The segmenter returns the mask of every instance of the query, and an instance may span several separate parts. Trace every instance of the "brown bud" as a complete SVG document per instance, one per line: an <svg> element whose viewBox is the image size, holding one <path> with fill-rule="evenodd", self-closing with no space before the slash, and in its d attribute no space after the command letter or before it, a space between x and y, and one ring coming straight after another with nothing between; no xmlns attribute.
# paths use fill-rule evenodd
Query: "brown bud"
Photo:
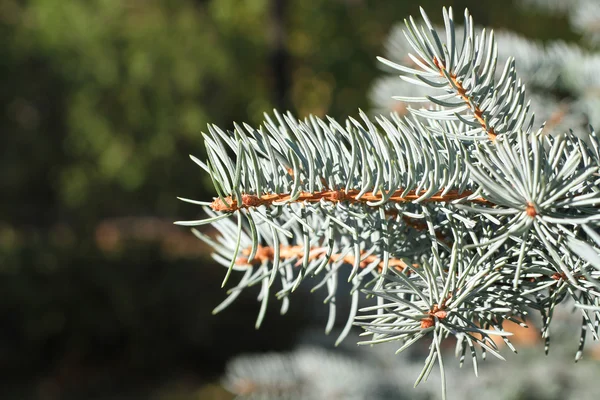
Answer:
<svg viewBox="0 0 600 400"><path fill-rule="evenodd" d="M421 323L420 326L422 329L426 329L431 327L434 326L434 320L432 317L429 317L421 319Z"/></svg>
<svg viewBox="0 0 600 400"><path fill-rule="evenodd" d="M534 218L537 216L537 212L534 204L530 202L528 202L525 211L528 216L532 218Z"/></svg>
<svg viewBox="0 0 600 400"><path fill-rule="evenodd" d="M237 209L237 205L235 201L229 196L225 198L226 202L230 204L229 205L224 202L220 199L222 198L217 198L212 202L211 207L214 211L233 211Z"/></svg>

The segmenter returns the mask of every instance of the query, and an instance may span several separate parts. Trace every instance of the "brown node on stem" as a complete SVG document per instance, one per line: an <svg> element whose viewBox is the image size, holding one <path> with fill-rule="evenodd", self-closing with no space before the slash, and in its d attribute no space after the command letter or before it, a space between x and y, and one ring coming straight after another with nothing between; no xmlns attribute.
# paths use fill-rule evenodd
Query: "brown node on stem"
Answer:
<svg viewBox="0 0 600 400"><path fill-rule="evenodd" d="M432 310L428 312L428 317L422 318L420 326L423 330L434 326L436 322L436 318L439 320L447 318L447 311L443 310L443 305L439 308L437 304L434 304Z"/></svg>
<svg viewBox="0 0 600 400"><path fill-rule="evenodd" d="M235 211L241 208L257 207L262 205L266 202L260 197L255 195L247 194L242 194L241 199L241 206L238 205L236 200L235 200L230 196L225 197L225 202L220 198L216 198L211 204L211 208L215 211Z"/></svg>
<svg viewBox="0 0 600 400"><path fill-rule="evenodd" d="M560 273L556 272L550 277L555 280L561 280L559 279L566 280L567 280L567 277L565 273Z"/></svg>
<svg viewBox="0 0 600 400"><path fill-rule="evenodd" d="M537 216L537 212L534 204L530 202L528 202L525 211L526 213L529 217L534 218Z"/></svg>
<svg viewBox="0 0 600 400"><path fill-rule="evenodd" d="M232 211L237 209L237 202L232 199L231 196L227 196L229 197L225 197L225 202L220 198L216 198L211 204L211 208L215 211Z"/></svg>
<svg viewBox="0 0 600 400"><path fill-rule="evenodd" d="M263 204L263 200L259 197L254 195L246 194L244 194L240 197L242 197L242 203L244 207L257 207Z"/></svg>
<svg viewBox="0 0 600 400"><path fill-rule="evenodd" d="M335 202L340 202L344 201L348 199L348 195L342 190L335 190L330 192L329 196L328 196L330 201Z"/></svg>

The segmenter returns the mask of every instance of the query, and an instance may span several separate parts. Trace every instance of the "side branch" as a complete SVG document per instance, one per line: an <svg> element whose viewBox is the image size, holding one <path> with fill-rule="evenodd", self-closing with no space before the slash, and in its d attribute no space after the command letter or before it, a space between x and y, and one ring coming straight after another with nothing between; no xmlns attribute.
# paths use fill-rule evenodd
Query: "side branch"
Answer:
<svg viewBox="0 0 600 400"><path fill-rule="evenodd" d="M219 211L232 212L244 208L258 207L262 205L268 206L275 202L305 202L316 203L322 200L333 202L340 202L344 201L352 203L361 203L381 201L382 197L381 193L366 192L362 196L358 197L360 190L354 189L347 192L343 190L328 190L317 192L302 192L293 200L290 194L268 194L260 196L245 194L241 195L242 204L238 204L231 196L226 197L224 203L219 197L212 202L211 207L214 211ZM444 194L441 191L422 201L427 202L448 202L469 197L474 193L468 190L460 193L456 190L451 190ZM414 190L403 196L404 190L396 190L389 199L389 202L403 203L416 200L427 191L423 190L418 193ZM469 200L471 202L489 205L491 204L481 197Z"/></svg>
<svg viewBox="0 0 600 400"><path fill-rule="evenodd" d="M445 78L449 76L453 84L457 89L458 94L461 98L470 108L475 118L479 123L484 131L488 134L489 141L495 142L497 134L492 127L488 127L487 123L483 117L483 112L478 105L472 103L470 99L466 94L466 90L462 84L457 78L455 74L449 73L441 62L435 56L433 60L436 66L440 71L440 75Z"/></svg>
<svg viewBox="0 0 600 400"><path fill-rule="evenodd" d="M242 256L237 258L236 265L259 265L265 262L272 262L274 258L274 248L267 246L258 246L255 256L251 261L247 258L251 252L251 248L242 249ZM296 266L301 265L306 250L305 247L297 245L293 246L285 246L281 245L279 255L280 259L298 259ZM331 262L343 261L343 263L353 265L355 261L355 257L351 255L342 256L339 254L332 254L330 258ZM359 267L364 268L381 258L373 255L364 256L364 252L361 252ZM311 247L309 250L309 261L326 256L324 248ZM398 271L402 271L408 266L402 259L389 259L388 266ZM383 268L383 260L376 266L380 272ZM414 267L418 267L418 264L413 264Z"/></svg>

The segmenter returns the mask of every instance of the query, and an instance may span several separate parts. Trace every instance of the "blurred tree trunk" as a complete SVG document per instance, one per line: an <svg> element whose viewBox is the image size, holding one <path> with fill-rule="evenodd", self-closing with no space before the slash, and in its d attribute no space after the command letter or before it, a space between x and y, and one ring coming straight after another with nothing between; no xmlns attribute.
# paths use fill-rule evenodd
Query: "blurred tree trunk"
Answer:
<svg viewBox="0 0 600 400"><path fill-rule="evenodd" d="M279 110L286 110L290 109L290 104L287 93L290 86L289 65L289 54L286 47L287 32L286 31L286 22L287 0L271 0L270 9L271 16L270 37L271 50L270 55L270 59L273 87L274 103Z"/></svg>

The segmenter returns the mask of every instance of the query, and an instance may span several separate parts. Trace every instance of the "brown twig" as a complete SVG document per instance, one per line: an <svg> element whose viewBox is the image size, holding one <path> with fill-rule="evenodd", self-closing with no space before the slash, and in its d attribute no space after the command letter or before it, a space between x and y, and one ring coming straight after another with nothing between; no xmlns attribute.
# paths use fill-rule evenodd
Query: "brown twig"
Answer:
<svg viewBox="0 0 600 400"><path fill-rule="evenodd" d="M258 265L266 261L273 261L275 254L273 247L268 246L258 246L255 256L252 260L247 259L251 252L251 248L242 249L242 257L238 257L236 261L236 265ZM289 259L294 258L299 259L295 266L300 266L306 250L303 246L296 245L294 246L280 246L279 259ZM351 255L342 256L339 254L333 254L329 257L331 262L343 261L344 263L352 265L355 263L355 257ZM365 268L380 258L373 255L364 256L365 252L361 252L361 256L359 264L359 268ZM389 259L388 266L398 271L402 271L409 265L400 259ZM322 257L326 255L322 248L311 247L309 250L308 260L313 260ZM384 262L380 261L377 266L378 271L383 270ZM417 263L412 266L418 267Z"/></svg>
<svg viewBox="0 0 600 400"><path fill-rule="evenodd" d="M434 304L431 311L428 312L428 317L422 318L420 326L423 330L431 327L435 325L436 318L439 320L447 318L447 313L444 309L446 304L442 304L439 306L436 304Z"/></svg>
<svg viewBox="0 0 600 400"><path fill-rule="evenodd" d="M351 203L362 203L378 201L382 199L383 193L366 192L358 199L359 189L351 189L347 193L343 190L325 190L312 193L310 192L301 192L294 202L307 202L314 203L324 200L331 202L340 202L345 201ZM281 202L291 200L291 194L284 193L282 194L269 194L258 196L244 193L241 197L241 205L238 205L236 200L229 196L225 198L226 203L219 198L215 199L210 207L215 211L223 211L230 212L245 208L257 207L263 205L270 205L274 202ZM460 193L456 190L452 190L443 195L443 190L424 200L424 202L448 202L469 197L474 193L468 190ZM417 193L414 189L403 196L404 190L396 190L389 199L389 202L403 203L412 201L417 199L427 191L423 190ZM491 205L488 201L481 197L469 200L471 202Z"/></svg>
<svg viewBox="0 0 600 400"><path fill-rule="evenodd" d="M483 112L478 105L472 103L462 83L458 80L456 75L448 72L443 64L435 56L433 60L436 66L440 71L440 75L445 78L447 78L446 72L451 79L453 84L457 89L458 94L461 98L470 108L473 113L474 117L479 123L484 131L488 134L489 141L495 142L497 135L493 127L488 127L488 126L483 116Z"/></svg>

